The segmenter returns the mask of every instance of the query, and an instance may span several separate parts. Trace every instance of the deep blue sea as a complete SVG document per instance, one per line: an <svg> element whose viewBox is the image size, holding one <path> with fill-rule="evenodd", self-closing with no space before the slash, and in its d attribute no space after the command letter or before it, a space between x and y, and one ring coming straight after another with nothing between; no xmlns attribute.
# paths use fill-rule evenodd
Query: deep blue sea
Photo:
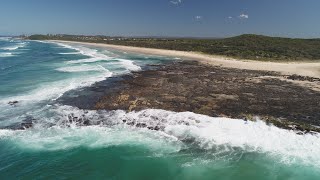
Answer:
<svg viewBox="0 0 320 180"><path fill-rule="evenodd" d="M145 180L154 179L189 179L193 180L210 179L267 179L315 180L320 179L320 135L298 135L294 132L267 125L263 122L246 122L242 120L223 118L215 118L188 112L179 113L156 109L149 109L138 112L110 111L99 111L80 109L59 103L58 99L71 90L79 90L93 85L97 82L107 80L111 77L127 74L133 71L139 71L148 64L157 64L170 61L174 58L129 53L80 44L33 41L29 41L2 37L0 41L0 179L130 179ZM159 125L165 127L163 131L155 131L144 128L138 128L124 124L123 121L139 121L152 126ZM81 126L68 120L71 114L78 117L84 117L97 124L90 126ZM32 128L21 130L12 129L22 123L32 122L34 123ZM14 101L18 103L7 104Z"/></svg>

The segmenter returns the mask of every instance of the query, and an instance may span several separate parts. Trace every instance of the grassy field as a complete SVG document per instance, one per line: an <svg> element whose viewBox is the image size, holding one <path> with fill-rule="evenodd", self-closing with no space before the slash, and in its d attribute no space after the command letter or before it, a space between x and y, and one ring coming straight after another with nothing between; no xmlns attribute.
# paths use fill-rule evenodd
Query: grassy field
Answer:
<svg viewBox="0 0 320 180"><path fill-rule="evenodd" d="M60 40L77 41L101 43L130 46L154 48L174 50L189 51L199 52L212 55L219 55L237 58L245 59L275 61L316 61L320 60L320 39L296 39L275 37L271 37L259 35L246 34L244 35L228 38L220 39L192 39L182 38L178 39L168 38L128 38L118 37L96 36L61 35L34 35L27 37L32 40Z"/></svg>

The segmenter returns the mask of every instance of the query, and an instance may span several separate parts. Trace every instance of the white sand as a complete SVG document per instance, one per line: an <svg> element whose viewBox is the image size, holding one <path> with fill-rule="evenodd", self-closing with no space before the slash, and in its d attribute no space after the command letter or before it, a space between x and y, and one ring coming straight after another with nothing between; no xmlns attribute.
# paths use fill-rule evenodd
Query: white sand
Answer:
<svg viewBox="0 0 320 180"><path fill-rule="evenodd" d="M188 60L196 60L200 62L213 65L217 65L223 67L243 69L253 70L257 70L272 71L279 72L285 75L298 74L298 75L315 77L320 78L320 62L315 63L297 62L265 62L249 60L241 60L223 57L203 54L202 53L181 51L169 50L148 48L136 47L125 46L105 44L93 43L76 42L62 41L56 41L54 42L69 43L73 43L77 44L90 45L101 47L129 52L145 54L158 55L169 56L176 57Z"/></svg>

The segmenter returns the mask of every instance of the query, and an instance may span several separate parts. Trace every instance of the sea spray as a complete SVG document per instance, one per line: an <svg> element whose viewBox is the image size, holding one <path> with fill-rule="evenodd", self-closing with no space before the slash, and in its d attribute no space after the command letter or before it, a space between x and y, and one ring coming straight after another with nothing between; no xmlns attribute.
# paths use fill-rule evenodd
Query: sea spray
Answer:
<svg viewBox="0 0 320 180"><path fill-rule="evenodd" d="M86 146L91 147L100 142L102 146L111 143L112 139L106 138L110 135L103 134L110 131L114 133L122 133L123 130L129 136L139 132L142 137L135 139L138 141L142 140L145 132L146 138L153 134L154 141L170 142L174 141L179 145L175 148L181 149L187 147L192 144L193 148L197 148L208 151L214 151L215 153L239 151L262 153L279 160L283 163L293 164L298 163L320 167L320 151L320 137L318 134L312 135L311 134L299 135L292 131L281 129L277 127L268 125L261 121L253 122L246 122L242 120L225 118L217 118L186 112L177 113L163 110L151 109L135 112L127 113L121 110L113 111L94 111L82 110L68 106L55 106L51 111L55 113L53 117L57 121L55 125L48 129L42 129L41 124L36 125L34 129L30 129L11 134L15 138L14 142L26 144L21 142L33 138L37 140L29 142L31 148L41 147L41 150L45 150L46 143L55 144L54 148L73 148L79 146ZM79 135L95 131L96 128L95 137L85 135L82 139ZM87 121L86 126L79 124L80 118ZM70 139L71 142L64 142L63 147L60 143L61 139ZM76 117L76 121L67 117L71 114ZM51 132L49 138L44 134ZM76 143L71 141L75 139L80 139ZM36 141L37 145L31 146ZM134 141L135 137L129 141ZM88 136L91 140L87 140ZM119 142L119 139L114 140Z"/></svg>

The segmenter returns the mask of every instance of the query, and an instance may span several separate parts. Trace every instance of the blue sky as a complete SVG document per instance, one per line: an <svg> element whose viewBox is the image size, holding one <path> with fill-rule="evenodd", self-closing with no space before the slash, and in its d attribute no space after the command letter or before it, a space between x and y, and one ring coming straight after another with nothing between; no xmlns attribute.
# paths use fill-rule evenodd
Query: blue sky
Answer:
<svg viewBox="0 0 320 180"><path fill-rule="evenodd" d="M320 0L0 0L0 34L5 35L31 34L38 33L44 34L51 33L84 34L100 35L147 36L181 36L204 37L221 37L232 36L247 33L261 34L275 36L300 37L308 38L313 37L320 37Z"/></svg>

